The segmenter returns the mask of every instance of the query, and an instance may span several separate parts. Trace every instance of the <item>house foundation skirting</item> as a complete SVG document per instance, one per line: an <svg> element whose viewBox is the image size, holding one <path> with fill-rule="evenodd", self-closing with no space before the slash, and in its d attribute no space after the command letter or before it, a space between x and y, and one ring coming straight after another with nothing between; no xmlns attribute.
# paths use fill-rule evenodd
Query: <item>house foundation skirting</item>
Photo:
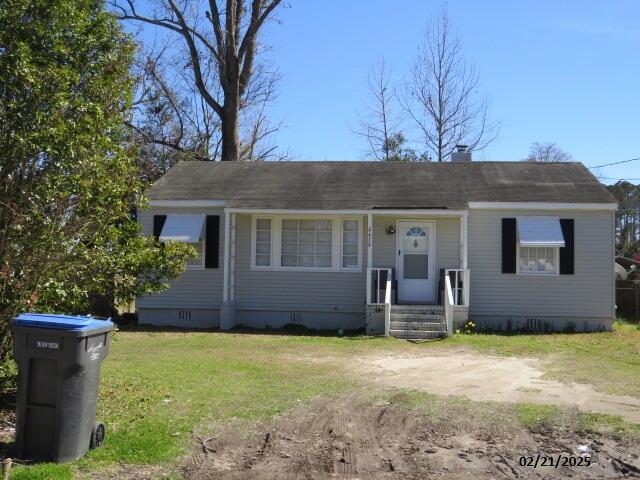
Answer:
<svg viewBox="0 0 640 480"><path fill-rule="evenodd" d="M148 325L160 327L167 327L197 329L214 329L219 327L221 315L220 310L216 309L180 308L140 308L138 312L138 323L141 325Z"/></svg>
<svg viewBox="0 0 640 480"><path fill-rule="evenodd" d="M221 329L226 330L236 327L263 329L277 329L292 325L300 325L308 329L321 331L334 330L356 330L363 329L365 325L365 312L306 311L284 310L270 310L244 309L240 307L228 305L226 311L224 305L222 310Z"/></svg>
<svg viewBox="0 0 640 480"><path fill-rule="evenodd" d="M234 301L224 301L220 311L220 330L231 330L236 324L236 306Z"/></svg>
<svg viewBox="0 0 640 480"><path fill-rule="evenodd" d="M491 331L534 332L583 332L612 331L613 318L583 317L538 316L485 316L471 315L470 319L476 323L476 329L480 331L487 330Z"/></svg>
<svg viewBox="0 0 640 480"><path fill-rule="evenodd" d="M453 306L453 329L461 328L469 319L468 311L468 307L464 306L459 306L455 305L457 306Z"/></svg>
<svg viewBox="0 0 640 480"><path fill-rule="evenodd" d="M138 314L138 324L162 327L201 329L213 329L230 330L236 327L244 327L260 329L277 329L292 324L299 324L311 330L352 330L365 329L367 335L384 335L384 326L385 311L382 305L367 305L364 312L300 311L255 310L238 308L234 301L226 303L219 309L177 308L140 308ZM612 331L613 318L595 317L521 316L471 315L469 319L475 321L477 331L530 332L569 332ZM465 307L454 307L454 329L462 328L468 317Z"/></svg>
<svg viewBox="0 0 640 480"><path fill-rule="evenodd" d="M366 335L385 335L385 305L366 305Z"/></svg>

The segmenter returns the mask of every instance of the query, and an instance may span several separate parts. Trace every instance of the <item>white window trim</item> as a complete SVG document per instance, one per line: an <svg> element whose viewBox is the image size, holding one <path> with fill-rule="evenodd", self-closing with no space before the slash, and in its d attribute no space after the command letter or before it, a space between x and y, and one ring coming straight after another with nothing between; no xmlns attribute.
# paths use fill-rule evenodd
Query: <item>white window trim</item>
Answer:
<svg viewBox="0 0 640 480"><path fill-rule="evenodd" d="M268 215L252 215L251 238L251 270L273 270L274 260L274 239L274 219ZM256 265L256 251L257 229L257 221L260 219L269 219L271 228L270 235L270 244L271 248L270 255L270 266Z"/></svg>
<svg viewBox="0 0 640 480"><path fill-rule="evenodd" d="M518 239L517 248L516 263L517 267L516 271L517 275L530 276L559 276L559 247L539 247L542 248L552 248L554 252L554 265L555 269L554 272L540 272L522 271L520 263L520 252L521 248L539 248L537 247L521 246Z"/></svg>
<svg viewBox="0 0 640 480"><path fill-rule="evenodd" d="M338 266L341 271L354 272L362 272L362 258L363 254L362 250L363 238L363 228L362 217L352 216L344 216L339 218L340 234L339 244L340 252L338 260ZM353 220L357 222L358 241L357 242L357 265L353 267L343 267L343 234L344 236L343 227L344 220Z"/></svg>
<svg viewBox="0 0 640 480"><path fill-rule="evenodd" d="M250 270L255 271L281 271L304 272L348 272L353 273L362 272L362 254L363 232L362 228L363 222L361 216L346 216L297 214L277 215L269 214L254 214L251 221L251 249ZM282 219L298 219L325 220L330 219L332 223L332 240L331 267L293 267L281 266ZM356 220L358 224L358 263L356 267L342 267L342 224L342 220ZM271 266L256 266L256 228L258 219L271 219Z"/></svg>

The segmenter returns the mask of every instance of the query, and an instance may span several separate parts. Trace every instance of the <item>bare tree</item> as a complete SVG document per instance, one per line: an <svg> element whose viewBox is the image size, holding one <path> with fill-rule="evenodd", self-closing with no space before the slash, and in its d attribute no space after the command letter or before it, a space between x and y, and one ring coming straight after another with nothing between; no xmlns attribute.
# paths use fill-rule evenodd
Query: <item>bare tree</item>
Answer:
<svg viewBox="0 0 640 480"><path fill-rule="evenodd" d="M371 69L368 76L368 88L372 100L360 122L360 128L354 132L366 139L369 155L377 160L390 160L391 156L390 147L390 138L397 127L397 123L391 103L394 101L395 93L389 86L389 70L384 57L380 59Z"/></svg>
<svg viewBox="0 0 640 480"><path fill-rule="evenodd" d="M460 40L451 29L445 5L439 14L430 21L407 84L404 105L406 112L414 121L423 136L426 150L438 161L443 161L454 151L456 144L466 144L470 150L480 151L497 138L499 131L499 124L488 119L489 101L478 93L479 77L476 71L464 61Z"/></svg>
<svg viewBox="0 0 640 480"><path fill-rule="evenodd" d="M398 100L395 90L390 83L390 70L384 58L380 59L371 69L368 76L368 88L371 98L371 102L364 114L361 115L359 128L353 132L363 137L367 144L367 155L372 158L383 161L414 160L418 159L417 153L406 146L407 138L400 128L400 119L395 104Z"/></svg>
<svg viewBox="0 0 640 480"><path fill-rule="evenodd" d="M174 58L170 56L172 52L165 46L156 53L154 48L148 47L146 51L140 52L134 66L137 87L131 116L127 122L132 131L132 141L138 148L138 162L145 178L152 181L158 178L179 160L219 160L221 155L221 122L215 111L209 107L188 77L188 70L180 68L184 61L177 52ZM272 123L266 114L267 107L273 102L280 75L259 65L245 95L244 106L240 113L240 161L251 161L273 159L280 160L288 157L288 151L282 151L274 141L274 134L281 129L282 123Z"/></svg>
<svg viewBox="0 0 640 480"><path fill-rule="evenodd" d="M127 122L132 131L132 141L138 148L137 158L144 177L148 180L156 180L180 159L213 160L219 158L220 142L219 136L220 121L217 115L206 103L195 89L179 75L175 78L173 66L167 65L167 51L164 47L159 53L149 52L139 52L133 67L136 83L136 93L132 106L132 113Z"/></svg>
<svg viewBox="0 0 640 480"><path fill-rule="evenodd" d="M549 142L533 142L530 148L530 152L525 161L538 162L563 162L572 160L572 155L559 148L555 143Z"/></svg>
<svg viewBox="0 0 640 480"><path fill-rule="evenodd" d="M281 2L281 0L209 0L203 3L186 0L162 0L152 12L144 13L136 9L135 0L109 0L120 20L131 20L163 29L179 38L186 49L189 61L185 67L189 72L192 85L199 94L204 105L215 113L220 122L221 160L240 161L242 151L240 133L241 123L240 112L247 104L247 96L256 71L256 58L260 51L259 34L264 24Z"/></svg>
<svg viewBox="0 0 640 480"><path fill-rule="evenodd" d="M266 114L267 106L275 100L276 96L277 85L281 79L280 74L261 67L257 70L245 96L245 107L242 111L240 126L241 149L240 160L247 161L278 160L285 160L288 156L288 151L281 151L276 143L272 141L275 133L282 129L282 122L272 123Z"/></svg>

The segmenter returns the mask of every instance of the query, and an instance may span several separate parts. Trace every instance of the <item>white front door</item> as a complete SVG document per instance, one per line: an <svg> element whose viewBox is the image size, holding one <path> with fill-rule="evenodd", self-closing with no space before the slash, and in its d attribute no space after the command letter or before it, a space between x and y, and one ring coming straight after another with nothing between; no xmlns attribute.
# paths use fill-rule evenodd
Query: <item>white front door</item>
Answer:
<svg viewBox="0 0 640 480"><path fill-rule="evenodd" d="M397 232L398 255L397 260L398 284L398 296L399 302L414 302L435 303L436 297L434 260L435 222L415 221L399 221Z"/></svg>

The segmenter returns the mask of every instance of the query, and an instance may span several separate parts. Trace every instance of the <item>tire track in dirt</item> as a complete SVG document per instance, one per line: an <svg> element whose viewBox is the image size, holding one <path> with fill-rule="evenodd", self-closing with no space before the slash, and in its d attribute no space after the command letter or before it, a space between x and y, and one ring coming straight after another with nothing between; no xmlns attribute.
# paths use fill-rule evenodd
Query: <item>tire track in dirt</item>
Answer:
<svg viewBox="0 0 640 480"><path fill-rule="evenodd" d="M483 480L504 479L545 479L571 477L576 480L627 478L640 478L640 447L631 441L625 442L601 435L574 431L569 428L532 432L516 423L495 426L469 419L460 414L447 416L445 411L436 416L408 408L402 401L373 401L365 395L355 395L317 399L307 406L302 406L268 422L249 425L229 425L214 431L213 448L203 449L199 444L184 466L183 475L189 480L218 479L224 480L291 479L317 480L330 478L368 480L422 479L426 478ZM576 446L588 444L593 463L591 467L547 469L520 466L519 455L544 454L579 456Z"/></svg>

